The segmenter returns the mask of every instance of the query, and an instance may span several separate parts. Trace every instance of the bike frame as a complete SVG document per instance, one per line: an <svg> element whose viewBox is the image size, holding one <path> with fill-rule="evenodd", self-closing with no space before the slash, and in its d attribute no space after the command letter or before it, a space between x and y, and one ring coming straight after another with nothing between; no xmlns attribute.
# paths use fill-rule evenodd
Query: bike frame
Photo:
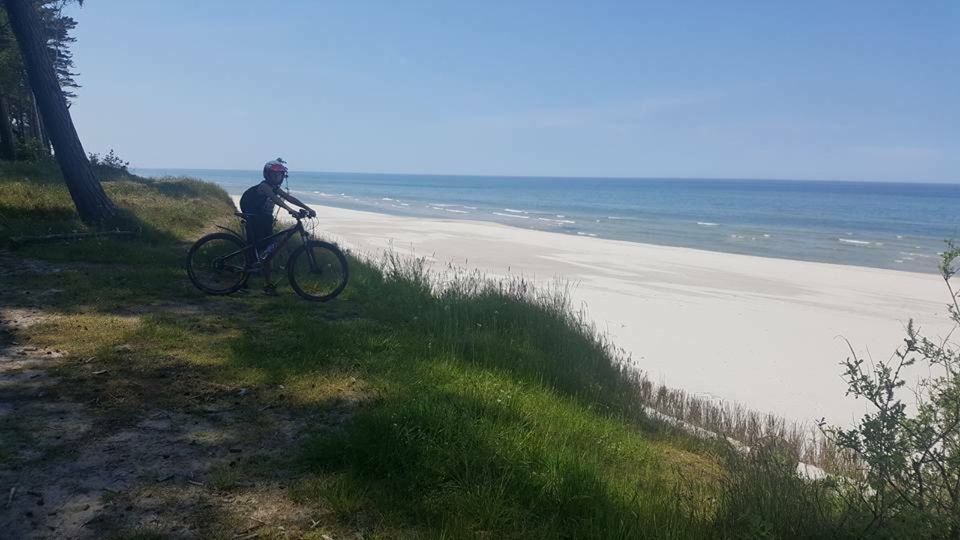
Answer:
<svg viewBox="0 0 960 540"><path fill-rule="evenodd" d="M221 261L246 252L252 249L257 260L261 267L270 263L274 256L279 252L281 247L295 234L299 233L305 246L310 239L310 236L304 228L301 219L297 217L297 223L293 226L261 239L258 243L264 246L263 251L272 248L265 258L260 256L261 251L256 244L248 244L242 249L231 253L220 258ZM312 270L316 270L316 264L312 250L307 250L308 259ZM248 272L256 269L244 267L242 270ZM240 238L246 243L246 238Z"/></svg>

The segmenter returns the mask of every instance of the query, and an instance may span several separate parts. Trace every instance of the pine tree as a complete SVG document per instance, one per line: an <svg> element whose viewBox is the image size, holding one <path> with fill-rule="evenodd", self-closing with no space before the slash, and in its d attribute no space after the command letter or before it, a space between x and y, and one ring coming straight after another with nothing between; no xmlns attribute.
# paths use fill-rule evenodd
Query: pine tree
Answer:
<svg viewBox="0 0 960 540"><path fill-rule="evenodd" d="M95 177L70 116L66 97L63 92L44 24L36 5L32 0L5 0L8 18L20 50L39 113L39 117L47 128L57 161L80 216L86 223L97 224L114 215L116 209Z"/></svg>
<svg viewBox="0 0 960 540"><path fill-rule="evenodd" d="M11 28L5 9L0 4L0 159L33 159L49 156L50 141L36 105L21 55ZM32 0L38 12L60 85L69 103L76 95L74 91L80 85L76 82L72 54L70 47L76 40L71 34L77 24L75 20L63 13L63 8L70 0Z"/></svg>

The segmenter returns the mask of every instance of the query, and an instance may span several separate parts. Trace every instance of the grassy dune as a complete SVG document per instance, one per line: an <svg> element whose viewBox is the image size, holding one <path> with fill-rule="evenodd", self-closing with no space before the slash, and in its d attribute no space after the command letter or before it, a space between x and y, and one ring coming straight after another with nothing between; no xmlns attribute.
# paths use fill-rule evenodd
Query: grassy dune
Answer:
<svg viewBox="0 0 960 540"><path fill-rule="evenodd" d="M1 286L34 293L6 297L7 307L40 306L49 316L44 322L6 337L67 351L55 372L62 382L61 395L91 405L102 429L134 423L148 411L191 411L217 391L249 406L249 429L239 435L255 446L264 429L283 415L297 418L298 444L276 454L204 471L203 489L212 490L216 508L181 515L208 537L231 538L250 529L228 504L267 484L278 487L288 515L283 534L379 537L640 538L779 537L845 536L859 518L822 501L822 484L797 479L790 459L774 445L744 457L719 443L698 439L645 416L641 396L652 392L623 371L620 357L567 303L562 290L538 291L523 282L494 283L472 274L452 271L442 288L422 263L387 258L373 261L351 256L352 280L341 298L322 306L302 301L288 289L277 299L250 293L223 298L207 297L192 288L181 269L187 245L216 224L233 225L231 201L219 187L189 179L148 180L124 176L104 184L111 197L133 217L126 224L140 233L135 239L100 238L17 247L13 257L62 264L60 272L29 272ZM0 247L13 236L84 230L53 170L5 166L0 181ZM103 523L103 532L124 537L164 536L168 529L131 528L120 519ZM14 443L0 443L0 468L21 466ZM20 433L15 419L5 419L1 433ZM90 377L93 361L109 378Z"/></svg>

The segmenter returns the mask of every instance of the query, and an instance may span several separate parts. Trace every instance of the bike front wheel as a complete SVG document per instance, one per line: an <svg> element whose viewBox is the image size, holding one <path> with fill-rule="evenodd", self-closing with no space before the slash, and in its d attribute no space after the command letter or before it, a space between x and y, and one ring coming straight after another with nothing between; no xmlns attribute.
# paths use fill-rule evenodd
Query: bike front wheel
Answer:
<svg viewBox="0 0 960 540"><path fill-rule="evenodd" d="M190 280L197 288L209 294L218 295L230 294L241 288L248 278L246 263L247 254L246 245L241 239L231 234L223 233L214 233L201 238L190 248L187 258L187 272Z"/></svg>
<svg viewBox="0 0 960 540"><path fill-rule="evenodd" d="M341 293L346 286L349 276L349 269L345 255L335 245L320 241L310 241L295 250L291 255L287 264L288 276L291 286L297 294L307 300L324 302L332 299Z"/></svg>

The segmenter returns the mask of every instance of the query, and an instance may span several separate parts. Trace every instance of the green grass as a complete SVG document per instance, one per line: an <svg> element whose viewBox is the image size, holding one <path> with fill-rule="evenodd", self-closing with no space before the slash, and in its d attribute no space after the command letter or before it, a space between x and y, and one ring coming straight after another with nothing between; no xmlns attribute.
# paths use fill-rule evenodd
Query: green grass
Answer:
<svg viewBox="0 0 960 540"><path fill-rule="evenodd" d="M142 224L137 239L94 239L21 247L16 253L49 261L82 263L58 273L29 275L16 285L25 290L63 289L43 301L56 318L29 330L33 341L69 350L71 359L95 358L112 371L107 395L87 377L68 388L77 400L96 394L99 405L115 422L135 418L144 405L173 408L203 397L209 384L248 389L266 405L309 415L344 419L332 428L322 422L305 426L310 436L281 463L213 472L215 489L242 490L241 478L272 468L286 470L288 497L324 517L326 531L364 531L365 537L490 538L630 538L789 537L840 535L851 519L818 499L831 488L800 481L785 468L757 476L758 465L733 454L717 443L696 439L644 416L641 398L647 391L621 367L622 358L570 309L562 290L538 291L525 282L493 283L476 274L452 271L441 288L422 262L393 259L370 261L351 257L352 279L341 298L322 306L301 301L290 292L276 300L257 296L207 297L192 288L180 267L187 245L217 223L231 224L232 204L221 188L191 179L144 180L132 176L104 183L108 194ZM0 179L0 240L29 232L82 230L65 189L50 172L20 167L4 170ZM69 381L76 368L68 364L59 373ZM193 306L188 312L172 310L178 303ZM121 343L131 345L132 352L116 350Z"/></svg>

